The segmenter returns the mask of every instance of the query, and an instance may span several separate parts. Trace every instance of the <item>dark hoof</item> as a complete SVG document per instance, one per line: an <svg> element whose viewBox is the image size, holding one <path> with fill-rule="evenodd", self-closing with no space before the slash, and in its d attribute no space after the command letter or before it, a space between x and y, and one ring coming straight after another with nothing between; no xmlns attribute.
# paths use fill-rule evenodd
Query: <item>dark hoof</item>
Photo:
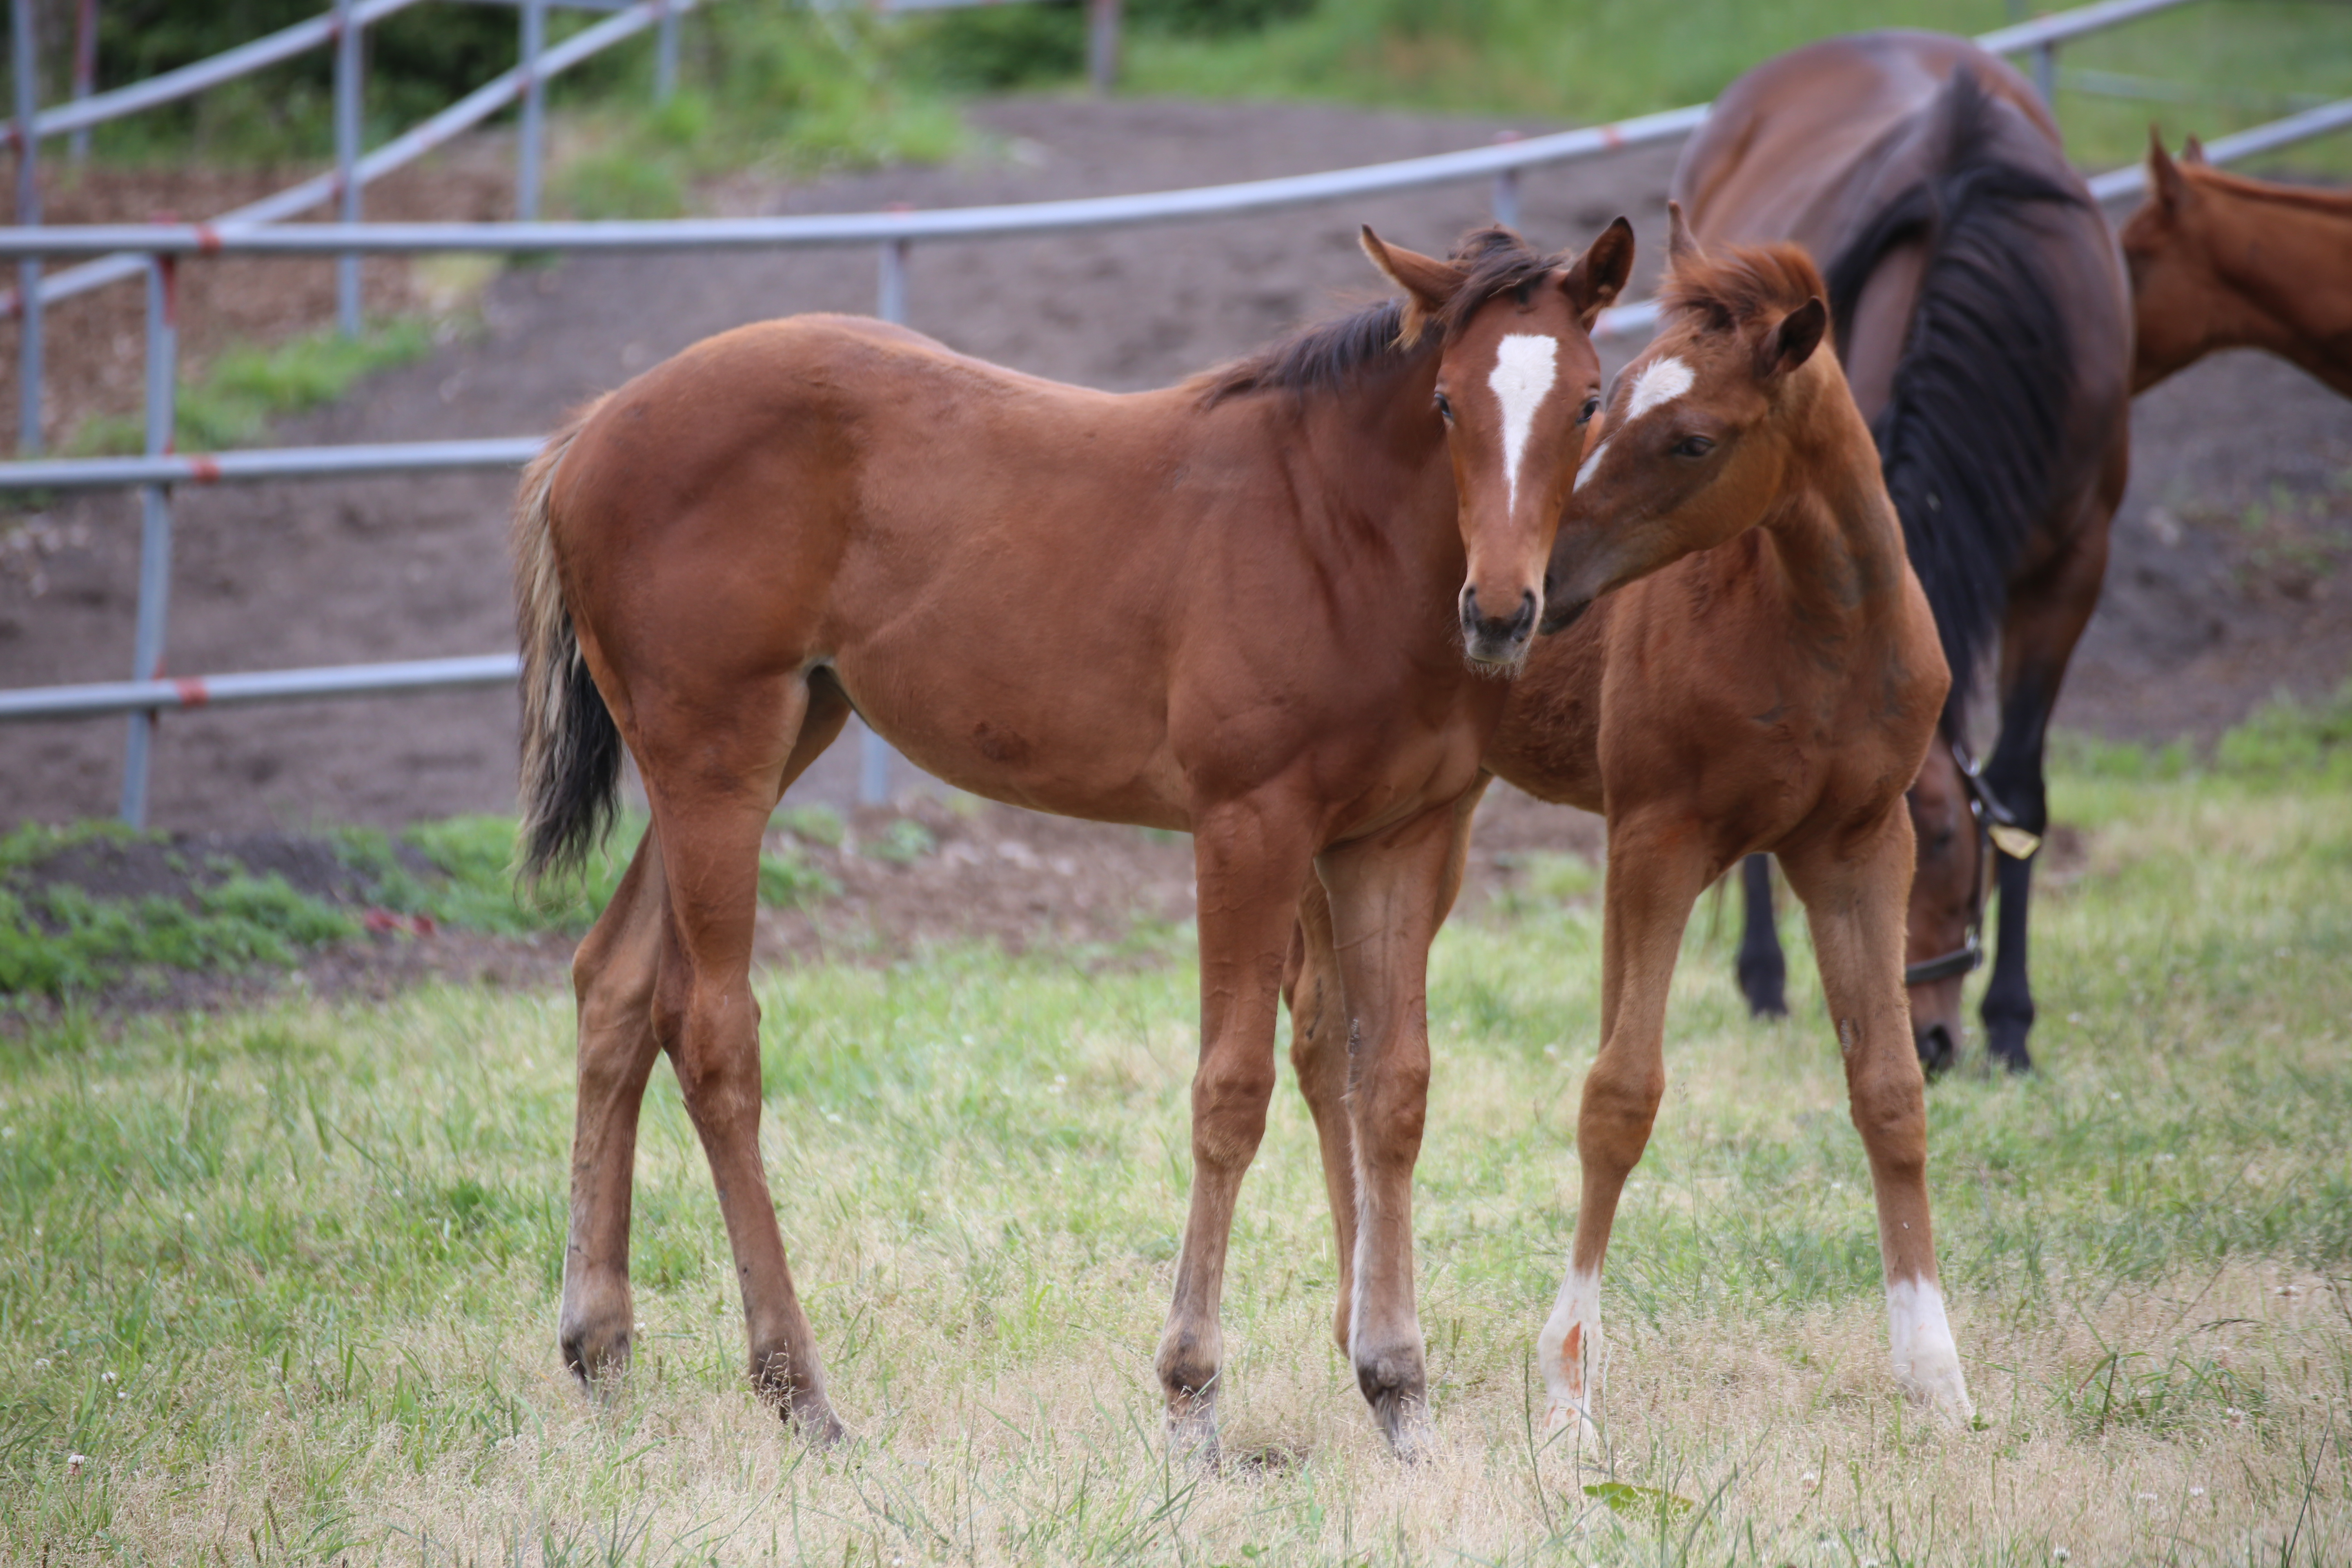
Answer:
<svg viewBox="0 0 2352 1568"><path fill-rule="evenodd" d="M1398 1458L1415 1461L1428 1450L1431 1434L1423 1358L1418 1346L1360 1358L1355 1363L1360 1386Z"/></svg>
<svg viewBox="0 0 2352 1568"><path fill-rule="evenodd" d="M1737 966L1738 982L1753 1017L1770 1019L1785 1018L1788 1015L1785 994L1786 967L1782 956L1775 952L1768 957L1741 956Z"/></svg>
<svg viewBox="0 0 2352 1568"><path fill-rule="evenodd" d="M2027 1045L2029 1025L1994 1022L1987 1020L1988 1050L1992 1060L2013 1073L2021 1074L2032 1070L2032 1063Z"/></svg>
<svg viewBox="0 0 2352 1568"><path fill-rule="evenodd" d="M617 1386L626 1372L631 1354L631 1337L627 1329L607 1331L576 1330L563 1333L560 1343L565 1364L590 1394L601 1395Z"/></svg>
<svg viewBox="0 0 2352 1568"><path fill-rule="evenodd" d="M814 1447L829 1448L837 1446L848 1436L847 1431L830 1408L829 1403L821 1394L779 1402L779 1413L785 1425Z"/></svg>
<svg viewBox="0 0 2352 1568"><path fill-rule="evenodd" d="M1932 1079L1949 1070L1958 1061L1958 1047L1948 1026L1940 1022L1916 1034L1915 1043L1922 1068L1927 1076Z"/></svg>

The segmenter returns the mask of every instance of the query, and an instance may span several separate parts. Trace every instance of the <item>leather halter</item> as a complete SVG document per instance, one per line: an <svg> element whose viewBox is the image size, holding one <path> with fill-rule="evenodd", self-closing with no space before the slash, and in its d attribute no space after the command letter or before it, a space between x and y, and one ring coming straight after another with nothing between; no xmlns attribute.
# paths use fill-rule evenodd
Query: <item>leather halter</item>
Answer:
<svg viewBox="0 0 2352 1568"><path fill-rule="evenodd" d="M2019 860L2028 859L2040 848L2041 837L2019 826L2013 814L1991 794L1980 778L1979 768L1964 745L1955 742L1951 747L1978 832L1979 850L1979 886L1962 946L1934 958L1906 966L1904 982L1908 988L1970 973L1983 963L1981 930L1990 893L1995 848Z"/></svg>

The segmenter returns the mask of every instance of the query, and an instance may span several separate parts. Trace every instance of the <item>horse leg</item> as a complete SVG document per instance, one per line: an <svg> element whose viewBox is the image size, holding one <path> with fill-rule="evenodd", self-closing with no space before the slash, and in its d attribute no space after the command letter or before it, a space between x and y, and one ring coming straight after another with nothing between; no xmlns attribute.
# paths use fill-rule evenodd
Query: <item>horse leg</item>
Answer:
<svg viewBox="0 0 2352 1568"><path fill-rule="evenodd" d="M1849 1088L1851 1113L1869 1160L1879 1222L1895 1375L1905 1393L1948 1421L1964 1424L1973 1414L1938 1287L1926 1180L1925 1080L1913 1040L1903 979L1907 887L1913 869L1916 844L1907 810L1898 799L1868 837L1815 844L1781 856L1792 885L1806 905L1824 993L1840 1045Z"/></svg>
<svg viewBox="0 0 2352 1568"><path fill-rule="evenodd" d="M1338 1291L1332 1332L1340 1350L1348 1350L1351 1304L1356 1214L1353 1143L1346 1101L1349 1051L1349 1029L1331 932L1329 899L1318 879L1312 879L1300 900L1294 951L1300 963L1286 991L1292 1021L1291 1057L1300 1089L1315 1122L1334 1227L1338 1265Z"/></svg>
<svg viewBox="0 0 2352 1568"><path fill-rule="evenodd" d="M2106 557L2106 514L2079 533L2077 546L2034 582L2013 593L2002 632L2000 679L2002 708L2000 732L1981 776L1986 789L2014 816L2017 825L2040 838L2048 827L2044 750L2048 725L2074 647L2097 603ZM1996 847L1997 923L1994 966L1979 1008L1991 1056L2015 1072L2031 1068L2028 1037L2037 1013L2030 984L2028 922L2033 858L2015 858Z"/></svg>
<svg viewBox="0 0 2352 1568"><path fill-rule="evenodd" d="M1671 978L1692 907L1716 874L1696 832L1682 820L1651 822L1638 818L1612 826L1605 879L1601 1046L1583 1087L1577 1137L1582 1184L1569 1268L1538 1340L1538 1353L1548 1391L1547 1436L1575 1424L1580 1443L1600 1439L1593 1414L1603 1363L1599 1285L1614 1213L1627 1178L1644 1150L1664 1090L1663 1033Z"/></svg>
<svg viewBox="0 0 2352 1568"><path fill-rule="evenodd" d="M633 1330L633 1310L627 1270L635 1148L642 1098L658 1048L650 1012L667 913L657 835L646 832L611 901L576 952L572 971L578 1014L577 1098L570 1216L558 1331L565 1363L592 1389L626 1368Z"/></svg>
<svg viewBox="0 0 2352 1568"><path fill-rule="evenodd" d="M1354 1242L1346 1342L1360 1387L1395 1452L1412 1458L1425 1447L1428 1422L1425 1354L1414 1296L1412 1183L1423 1133L1430 1068L1426 1005L1427 952L1460 887L1473 813L1485 786L1484 777L1466 795L1381 834L1326 850L1317 862L1331 909L1330 934L1349 1042L1347 1101L1353 1147Z"/></svg>
<svg viewBox="0 0 2352 1568"><path fill-rule="evenodd" d="M762 1394L816 1441L831 1441L842 1433L825 1395L822 1362L789 1270L757 1140L761 1104L758 1007L749 982L761 837L793 763L805 764L842 722L830 694L816 716L809 687L796 675L726 692L724 701L696 706L689 733L652 735L637 751L661 837L671 914L653 1006L656 1033L673 1060L687 1107L710 1163L742 1292L751 1376ZM731 721L720 729L703 715L724 711Z"/></svg>
<svg viewBox="0 0 2352 1568"><path fill-rule="evenodd" d="M1302 896L1293 954L1297 963L1286 989L1293 1021L1292 1056L1301 1091L1315 1120L1336 1235L1339 1276L1333 1334L1341 1351L1349 1350L1352 1310L1357 1207L1354 1143L1347 1097L1354 1043L1332 936L1330 899L1319 878L1314 878ZM1473 814L1493 775L1483 774L1472 791L1456 804L1454 837L1440 891L1439 924L1456 900L1464 876Z"/></svg>
<svg viewBox="0 0 2352 1568"><path fill-rule="evenodd" d="M1154 1363L1166 1396L1171 1436L1177 1446L1213 1464L1218 1457L1214 1405L1222 1363L1221 1296L1233 1215L1243 1177L1261 1141L1276 1077L1274 1052L1280 994L1300 891L1309 873L1312 837L1303 815L1265 800L1249 800L1202 816L1194 828L1201 962L1201 1054L1192 1089L1192 1186L1171 1310Z"/></svg>
<svg viewBox="0 0 2352 1568"><path fill-rule="evenodd" d="M1736 966L1738 984L1753 1016L1769 1018L1787 1017L1785 993L1786 960L1777 931L1769 858L1761 852L1743 858L1744 924Z"/></svg>

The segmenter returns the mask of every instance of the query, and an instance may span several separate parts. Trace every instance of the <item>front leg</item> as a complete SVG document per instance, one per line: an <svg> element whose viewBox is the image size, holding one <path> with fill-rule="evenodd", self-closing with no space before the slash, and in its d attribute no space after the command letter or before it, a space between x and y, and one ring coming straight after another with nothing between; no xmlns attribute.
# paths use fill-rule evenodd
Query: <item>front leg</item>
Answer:
<svg viewBox="0 0 2352 1568"><path fill-rule="evenodd" d="M1221 1295L1232 1221L1242 1180L1262 1138L1275 1079L1274 1044L1284 968L1300 892L1310 873L1312 842L1308 814L1279 800L1248 800L1201 816L1195 826L1202 1000L1200 1058L1192 1089L1193 1168L1190 1204L1169 1316L1154 1363L1166 1397L1171 1436L1177 1446L1213 1464L1217 1455L1215 1399L1222 1365Z"/></svg>
<svg viewBox="0 0 2352 1568"><path fill-rule="evenodd" d="M1908 811L1898 800L1871 831L1781 855L1792 885L1805 902L1824 990L1845 1067L1853 1118L1869 1161L1879 1220L1895 1372L1903 1392L1952 1424L1964 1424L1974 1415L1940 1294L1925 1174L1927 1139L1923 1074L1911 1037L1907 999L1902 984L1906 903L1916 848Z"/></svg>
<svg viewBox="0 0 2352 1568"><path fill-rule="evenodd" d="M1292 1023L1291 1056L1299 1089L1315 1123L1335 1235L1338 1279L1333 1334L1340 1350L1349 1349L1356 1223L1353 1136L1346 1101L1350 1054L1349 1028L1332 938L1330 901L1319 880L1311 878L1300 901L1293 956L1297 968L1285 985Z"/></svg>
<svg viewBox="0 0 2352 1568"><path fill-rule="evenodd" d="M1616 1208L1627 1179L1643 1152L1664 1092L1663 1033L1671 979L1692 907L1716 873L1696 823L1643 816L1611 825L1605 888L1601 1047L1583 1088L1577 1141L1582 1180L1571 1255L1562 1286L1538 1339L1538 1358L1548 1389L1547 1436L1575 1426L1578 1444L1599 1447L1595 1411L1603 1363L1599 1283Z"/></svg>
<svg viewBox="0 0 2352 1568"><path fill-rule="evenodd" d="M1360 1384L1396 1453L1412 1458L1426 1446L1428 1418L1425 1355L1415 1300L1411 1187L1424 1128L1430 1067L1426 1011L1427 950L1459 889L1470 824L1484 780L1460 801L1431 810L1389 831L1325 851L1317 863L1330 902L1332 943L1350 1041L1347 1106L1354 1150L1355 1245L1346 1341Z"/></svg>

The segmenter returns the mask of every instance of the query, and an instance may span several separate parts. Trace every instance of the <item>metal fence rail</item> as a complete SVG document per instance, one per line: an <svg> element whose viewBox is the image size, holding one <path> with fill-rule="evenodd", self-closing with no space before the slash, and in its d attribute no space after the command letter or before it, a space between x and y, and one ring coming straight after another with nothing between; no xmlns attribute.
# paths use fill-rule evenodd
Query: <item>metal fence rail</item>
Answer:
<svg viewBox="0 0 2352 1568"><path fill-rule="evenodd" d="M170 679L161 666L170 552L170 489L173 485L515 468L539 450L540 437L254 450L197 456L170 452L172 384L175 372L173 273L182 257L437 252L583 252L877 246L879 316L904 321L907 258L913 242L1024 236L1242 215L1485 178L1493 179L1498 218L1515 222L1519 172L1681 136L1706 117L1704 104L1466 151L1331 172L1152 194L952 209L660 222L332 224L269 228L252 207L211 223L0 228L0 257L94 256L104 258L50 279L41 292L101 267L146 271L150 293L148 451L144 457L0 463L0 492L140 487L145 517L136 677L132 681L0 692L0 721L130 713L134 726L121 806L127 820L144 819L146 746L155 711L173 708L479 687L513 679L513 654ZM2184 0L2109 0L1989 35L1979 41L2001 52L2053 51L2061 41L2188 2ZM2352 124L2352 100L2214 142L2208 157L2226 163ZM642 0L539 58L542 74L573 62L693 1ZM520 67L354 166L361 170L397 154L408 140L446 136L483 117L523 86ZM1655 320L1653 307L1636 303L1605 313L1601 331L1636 331ZM879 799L887 753L869 733L860 793ZM2145 176L2135 167L2098 177L2092 188L2105 201L2137 191ZM281 203L320 186L302 205L322 201L333 187L320 180L270 199ZM535 7L551 0L487 0Z"/></svg>

